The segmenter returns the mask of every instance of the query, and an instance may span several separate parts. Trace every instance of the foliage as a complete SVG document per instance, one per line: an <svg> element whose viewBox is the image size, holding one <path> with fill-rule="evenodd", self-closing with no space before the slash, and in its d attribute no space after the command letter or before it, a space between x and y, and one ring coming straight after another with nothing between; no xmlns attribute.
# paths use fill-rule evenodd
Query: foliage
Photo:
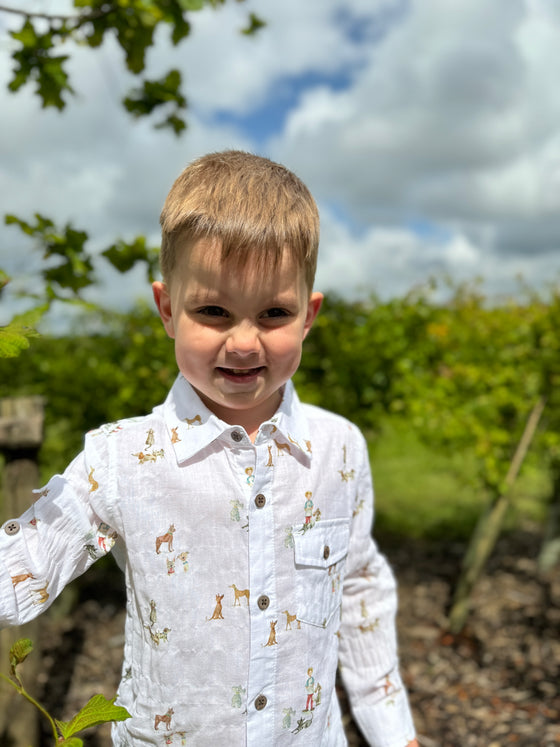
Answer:
<svg viewBox="0 0 560 747"><path fill-rule="evenodd" d="M9 90L16 92L26 85L35 82L35 92L44 107L64 109L70 96L75 93L66 70L70 54L59 54L59 49L68 48L69 42L92 48L100 47L107 35L115 38L124 54L126 67L134 76L140 76L146 68L146 53L155 42L157 30L161 27L169 28L171 44L177 45L189 35L191 29L189 15L207 6L217 8L227 0L73 0L75 12L67 15L32 12L21 8L2 6L0 12L18 14L23 18L21 29L9 33L16 44L12 57L15 63ZM155 111L166 113L156 126L170 128L178 135L186 126L183 115L188 103L181 89L181 74L176 70L171 70L159 80L143 79L139 88L128 94L123 101L124 106L134 117L151 115ZM255 34L265 23L251 12L242 34Z"/></svg>
<svg viewBox="0 0 560 747"><path fill-rule="evenodd" d="M116 698L110 701L101 695L94 695L88 702L74 717L71 721L64 722L55 719L27 692L18 669L19 665L23 663L33 649L32 641L28 639L19 639L11 648L9 654L11 678L0 673L0 677L14 688L20 695L37 708L50 724L54 740L52 745L59 745L67 747L79 747L83 746L83 741L74 735L88 728L112 721L122 721L131 717L124 707L114 705Z"/></svg>
<svg viewBox="0 0 560 747"><path fill-rule="evenodd" d="M29 338L37 336L36 327L54 301L79 304L93 312L94 306L83 301L82 294L85 289L95 284L96 280L93 257L86 247L88 236L86 232L75 229L69 222L62 228L58 227L47 217L36 212L33 222L28 222L9 214L5 216L6 225L16 225L35 242L35 249L42 254L43 264L39 274L37 288L24 294L36 305L28 312L14 317L7 326L0 327L0 357L14 357L29 346ZM152 282L155 278L158 262L158 248L147 246L144 236L137 236L130 243L120 239L100 253L118 272L124 273L139 263L144 264L148 281ZM11 279L0 269L0 295Z"/></svg>

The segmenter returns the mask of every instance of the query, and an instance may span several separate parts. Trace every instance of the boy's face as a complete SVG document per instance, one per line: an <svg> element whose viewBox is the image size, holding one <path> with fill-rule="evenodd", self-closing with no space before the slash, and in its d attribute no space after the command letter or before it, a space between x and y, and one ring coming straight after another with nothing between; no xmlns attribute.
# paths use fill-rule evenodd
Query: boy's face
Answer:
<svg viewBox="0 0 560 747"><path fill-rule="evenodd" d="M300 361L302 344L321 306L322 294L315 292L309 295L302 270L286 253L277 269L268 275L247 269L241 270L221 262L219 249L214 242L202 238L178 259L169 287L159 281L153 284L154 298L167 333L175 340L175 354L180 371L195 389L207 407L225 422L242 425L251 434L278 409L281 399L281 388L297 369Z"/></svg>

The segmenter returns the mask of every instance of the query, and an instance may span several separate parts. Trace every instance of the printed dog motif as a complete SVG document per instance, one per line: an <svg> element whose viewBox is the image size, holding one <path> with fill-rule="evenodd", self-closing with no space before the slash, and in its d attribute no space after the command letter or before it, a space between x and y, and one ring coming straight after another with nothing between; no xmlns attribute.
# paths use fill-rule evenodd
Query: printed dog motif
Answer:
<svg viewBox="0 0 560 747"><path fill-rule="evenodd" d="M215 608L213 613L211 617L205 619L208 621L210 620L223 619L222 608L222 602L224 595L215 594L216 603Z"/></svg>
<svg viewBox="0 0 560 747"><path fill-rule="evenodd" d="M155 715L154 724L154 729L157 731L160 723L164 724L165 728L170 731L171 727L171 720L174 713L173 708L169 708L165 715Z"/></svg>
<svg viewBox="0 0 560 747"><path fill-rule="evenodd" d="M241 606L240 598L246 597L247 602L247 606L249 606L249 598L250 594L249 589L239 590L234 583L228 588L232 588L234 592L234 601L233 606Z"/></svg>
<svg viewBox="0 0 560 747"><path fill-rule="evenodd" d="M291 614L286 610L282 613L286 615L286 626L285 630L292 630L292 623L297 621L297 628L301 630L301 622L297 618L297 614Z"/></svg>
<svg viewBox="0 0 560 747"><path fill-rule="evenodd" d="M270 631L268 640L266 644L260 644L264 647L272 646L273 645L277 645L276 633L276 629L277 621L270 621Z"/></svg>
<svg viewBox="0 0 560 747"><path fill-rule="evenodd" d="M173 535L175 531L175 527L173 523L169 527L168 532L156 538L156 553L160 555L160 548L162 544L167 544L168 547L167 552L173 552Z"/></svg>

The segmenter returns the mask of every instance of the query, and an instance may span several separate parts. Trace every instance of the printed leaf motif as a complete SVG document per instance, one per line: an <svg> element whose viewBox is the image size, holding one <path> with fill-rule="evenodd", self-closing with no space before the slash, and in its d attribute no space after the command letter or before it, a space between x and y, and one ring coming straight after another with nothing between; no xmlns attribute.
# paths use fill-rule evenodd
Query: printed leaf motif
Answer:
<svg viewBox="0 0 560 747"><path fill-rule="evenodd" d="M9 653L11 669L14 674L17 666L22 663L33 650L33 644L31 640L26 638L16 641L11 648Z"/></svg>
<svg viewBox="0 0 560 747"><path fill-rule="evenodd" d="M57 725L60 730L62 737L67 740L72 736L81 730L107 722L116 721L122 721L130 718L130 715L124 707L114 705L116 698L108 700L102 695L98 694L93 696L88 702L74 717L70 722L63 722L57 721ZM82 743L79 739L76 742L72 741L62 742L65 744L74 746Z"/></svg>

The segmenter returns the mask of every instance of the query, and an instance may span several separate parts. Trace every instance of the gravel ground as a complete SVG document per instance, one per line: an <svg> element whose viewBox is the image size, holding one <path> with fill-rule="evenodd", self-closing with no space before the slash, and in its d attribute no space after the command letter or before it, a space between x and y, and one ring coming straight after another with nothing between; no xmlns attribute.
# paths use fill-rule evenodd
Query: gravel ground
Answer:
<svg viewBox="0 0 560 747"><path fill-rule="evenodd" d="M464 633L454 638L446 630L446 616L452 585L457 576L464 545L402 542L385 538L379 544L390 559L399 581L400 597L399 629L402 671L409 690L421 747L552 747L560 745L560 573L539 577L535 560L540 540L538 534L527 530L502 538L483 577L475 590L472 614ZM97 691L112 698L119 680L123 618L119 592L97 579L91 570L72 615L45 616L42 628L43 659L37 686L41 689L40 698L59 718L68 719ZM352 721L342 689L341 693L350 747L366 745ZM85 747L110 747L108 726L86 734Z"/></svg>

